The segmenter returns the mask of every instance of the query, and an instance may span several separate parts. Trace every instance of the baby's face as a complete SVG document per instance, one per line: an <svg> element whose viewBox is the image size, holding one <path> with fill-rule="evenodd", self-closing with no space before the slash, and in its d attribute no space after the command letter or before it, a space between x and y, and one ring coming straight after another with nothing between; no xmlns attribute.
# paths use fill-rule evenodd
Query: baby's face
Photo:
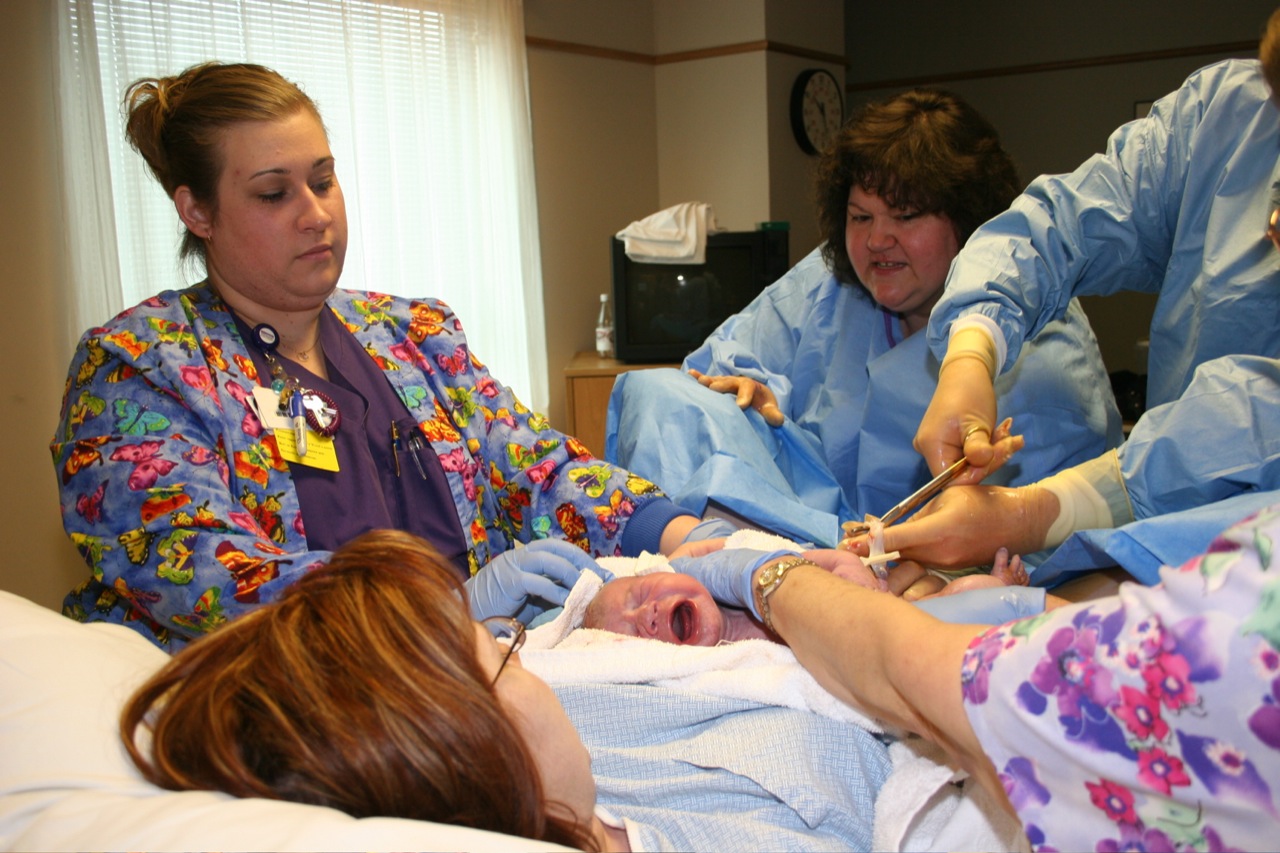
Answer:
<svg viewBox="0 0 1280 853"><path fill-rule="evenodd" d="M718 606L704 587L692 577L680 573L659 572L651 574L618 578L605 584L584 613L583 626L631 636L656 639L673 644L713 646L721 641L724 631L723 617Z"/></svg>

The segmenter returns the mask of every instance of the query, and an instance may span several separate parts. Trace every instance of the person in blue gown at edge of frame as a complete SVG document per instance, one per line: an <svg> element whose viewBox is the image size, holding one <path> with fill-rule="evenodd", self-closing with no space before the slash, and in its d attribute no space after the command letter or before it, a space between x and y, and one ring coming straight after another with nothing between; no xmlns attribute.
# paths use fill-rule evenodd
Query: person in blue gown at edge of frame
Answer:
<svg viewBox="0 0 1280 853"><path fill-rule="evenodd" d="M627 372L617 377L608 412L605 458L655 481L680 505L701 514L727 508L727 516L798 540L829 546L838 542L841 523L884 511L929 479L929 469L911 443L935 386L938 364L921 333L942 288L951 261L975 227L1006 208L1022 186L994 128L966 102L947 92L917 89L865 107L842 131L835 145L822 156L816 176L819 225L825 241L684 359L683 370L655 369ZM997 387L1000 411L1026 443L1011 461L992 475L997 484L1024 484L1098 455L1122 440L1121 422L1095 337L1080 306L1071 301L1060 320L1044 325Z"/></svg>
<svg viewBox="0 0 1280 853"><path fill-rule="evenodd" d="M1267 23L1258 60L1230 59L1197 70L1179 89L1155 102L1149 115L1114 131L1103 153L1093 156L1070 174L1042 176L1007 211L979 228L959 254L929 325L930 346L944 359L940 382L915 441L934 472L963 455L980 467L990 458L989 437L996 413L994 390L1009 375L1000 373L1073 296L1135 290L1158 295L1151 326L1147 407L1123 445L1044 480L1019 488L967 487L973 479L964 476L913 519L886 531L883 547L933 567L963 566L1003 545L1015 552L1059 548L1032 573L1032 583L1046 584L1115 565L1114 577L1155 583L1160 564L1178 565L1204 550L1215 534L1241 517L1275 502L1280 483L1280 247L1280 108L1280 16L1279 9ZM844 544L866 554L869 543L857 538Z"/></svg>
<svg viewBox="0 0 1280 853"><path fill-rule="evenodd" d="M676 551L701 522L636 475L603 462L521 403L470 351L460 321L446 303L339 289L347 241L346 208L336 165L318 109L301 88L261 65L205 63L170 77L141 79L126 91L128 137L172 200L184 227L182 257L208 277L185 289L164 291L84 334L69 367L61 418L51 445L66 531L93 571L66 599L63 613L80 620L122 622L170 651L271 599L344 542L375 527L406 530L433 542L465 580L476 616L515 616L525 621L564 601L583 570L608 575L592 557Z"/></svg>

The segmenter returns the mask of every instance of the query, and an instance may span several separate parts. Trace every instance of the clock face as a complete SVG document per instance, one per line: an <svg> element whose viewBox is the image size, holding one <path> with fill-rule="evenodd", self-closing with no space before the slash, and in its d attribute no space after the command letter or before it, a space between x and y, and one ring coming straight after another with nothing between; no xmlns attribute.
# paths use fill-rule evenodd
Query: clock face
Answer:
<svg viewBox="0 0 1280 853"><path fill-rule="evenodd" d="M807 154L818 154L825 150L834 140L843 122L843 100L839 86L833 75L822 69L811 69L801 73L793 86L791 102L791 120L793 132L799 145Z"/></svg>

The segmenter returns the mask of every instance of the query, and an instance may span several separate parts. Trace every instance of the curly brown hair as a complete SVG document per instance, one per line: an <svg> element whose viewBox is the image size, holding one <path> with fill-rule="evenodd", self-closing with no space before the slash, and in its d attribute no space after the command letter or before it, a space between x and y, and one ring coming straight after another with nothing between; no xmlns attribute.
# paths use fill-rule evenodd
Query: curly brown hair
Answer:
<svg viewBox="0 0 1280 853"><path fill-rule="evenodd" d="M193 642L133 694L121 715L121 733L130 756L150 782L171 790L217 790L243 797L261 797L328 806L358 817L387 816L456 824L593 850L595 843L589 829L551 815L535 762L517 728L500 704L477 654L474 624L457 574L425 541L401 531L381 530L366 533L335 551L329 564L303 576L277 600ZM150 748L139 744L139 729L150 733Z"/></svg>
<svg viewBox="0 0 1280 853"><path fill-rule="evenodd" d="M951 92L917 88L861 108L842 129L835 144L820 157L815 180L819 228L825 242L822 251L829 268L845 283L856 284L858 280L844 242L850 189L855 185L884 199L889 205L948 216L961 246L977 226L1008 207L1021 188L1014 163L1002 146L995 128L967 102Z"/></svg>
<svg viewBox="0 0 1280 853"><path fill-rule="evenodd" d="M1280 104L1280 7L1269 16L1260 41L1259 56L1264 76L1270 88L1273 100Z"/></svg>

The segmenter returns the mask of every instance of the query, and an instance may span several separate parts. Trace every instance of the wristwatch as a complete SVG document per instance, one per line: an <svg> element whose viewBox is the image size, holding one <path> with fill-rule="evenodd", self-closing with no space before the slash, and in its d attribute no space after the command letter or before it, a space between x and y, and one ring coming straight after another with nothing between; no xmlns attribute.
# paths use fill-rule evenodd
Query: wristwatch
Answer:
<svg viewBox="0 0 1280 853"><path fill-rule="evenodd" d="M794 568L804 565L816 566L816 564L802 557L797 556L779 561L766 566L757 577L754 587L754 592L757 608L767 629L771 632L776 634L772 624L768 600L781 584L787 572Z"/></svg>

